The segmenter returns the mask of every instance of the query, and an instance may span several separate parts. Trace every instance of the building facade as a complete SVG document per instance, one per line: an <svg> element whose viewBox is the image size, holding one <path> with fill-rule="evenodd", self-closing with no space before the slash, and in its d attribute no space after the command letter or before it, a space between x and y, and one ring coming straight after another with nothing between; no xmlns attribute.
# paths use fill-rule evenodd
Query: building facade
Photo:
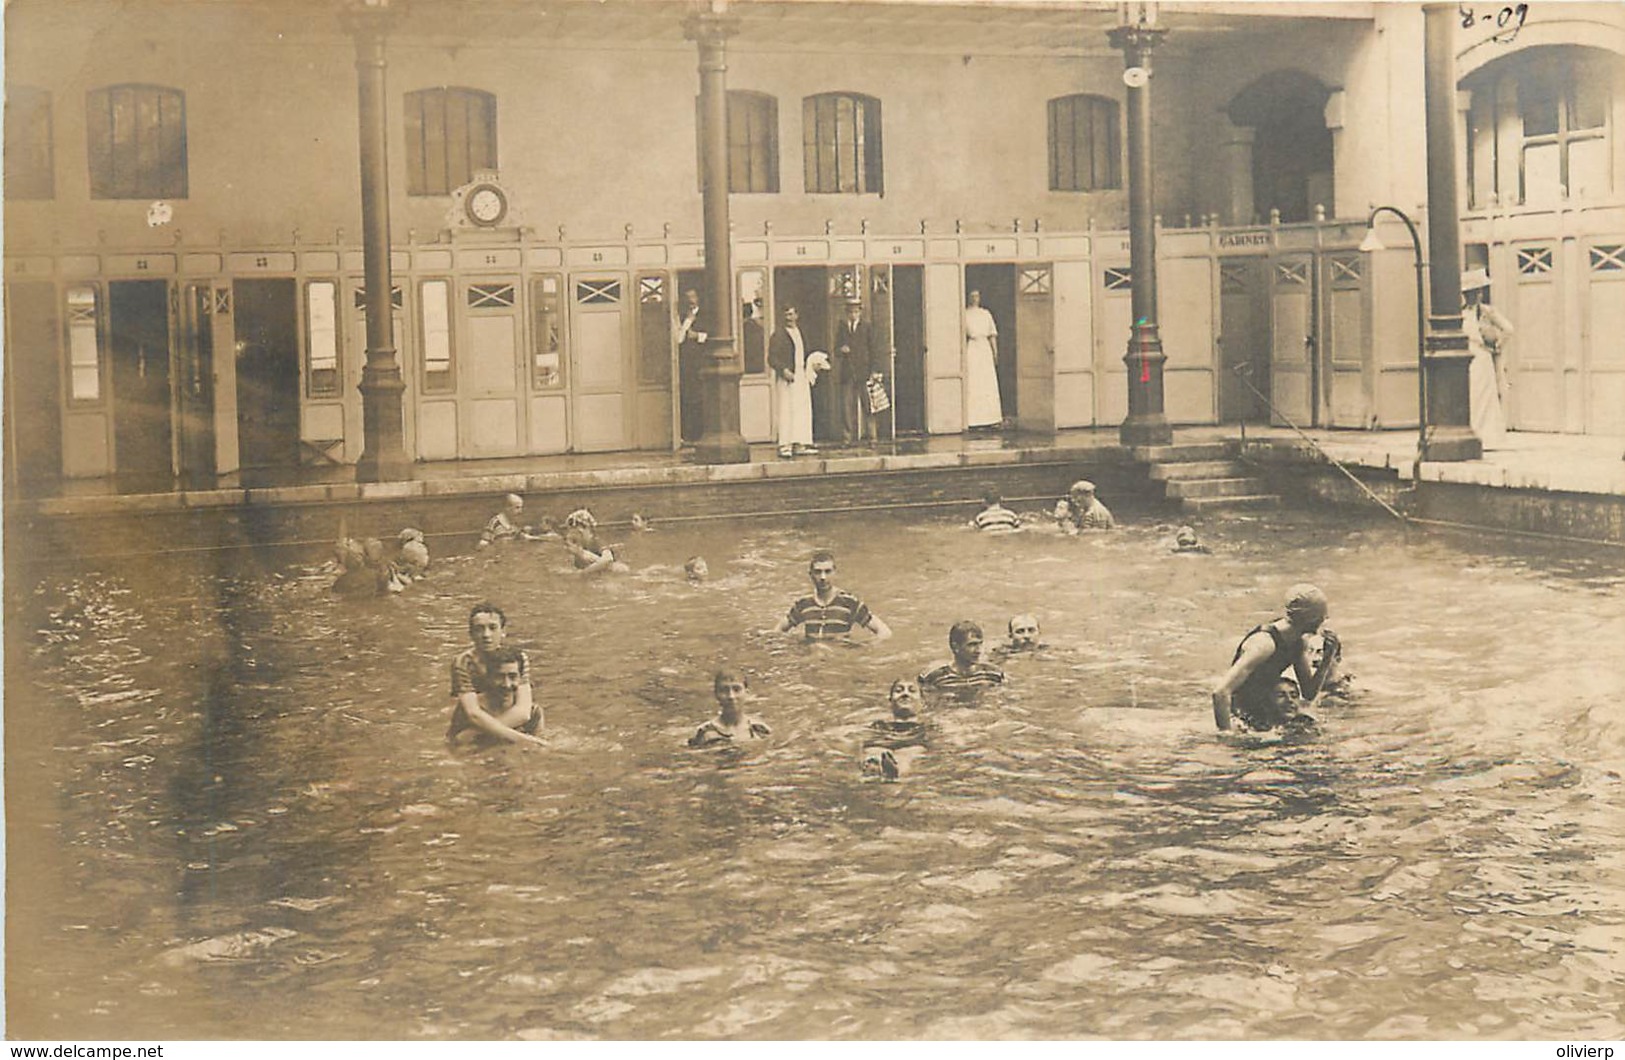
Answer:
<svg viewBox="0 0 1625 1060"><path fill-rule="evenodd" d="M362 449L363 300L356 55L339 0L16 0L7 6L5 200L7 473L25 485L110 476L164 482L357 460ZM1117 5L738 0L728 53L729 173L742 429L750 441L774 436L765 342L785 306L795 304L814 347L828 343L845 302L857 298L883 341L898 432L957 433L967 422L962 308L974 288L997 320L1004 410L1025 430L1115 425L1126 415L1130 277L1123 160L1124 58L1107 44ZM396 15L387 39L388 200L393 232L395 344L405 380L406 450L420 461L676 447L684 400L680 292L703 288L695 46L683 38L684 5L647 0L414 0ZM1178 425L1262 420L1350 428L1415 426L1417 383L1414 262L1403 235L1375 254L1358 250L1371 208L1389 204L1425 221L1422 14L1419 4L1162 4L1167 39L1154 56L1153 155L1167 416ZM1514 429L1625 434L1625 14L1614 4L1462 8L1457 44L1464 259L1491 271L1493 297L1519 327L1507 353Z"/></svg>

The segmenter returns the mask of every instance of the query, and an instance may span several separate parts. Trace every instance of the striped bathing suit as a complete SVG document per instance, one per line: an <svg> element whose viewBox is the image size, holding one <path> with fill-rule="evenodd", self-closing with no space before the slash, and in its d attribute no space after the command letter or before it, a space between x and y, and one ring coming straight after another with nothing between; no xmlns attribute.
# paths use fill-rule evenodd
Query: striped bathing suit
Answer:
<svg viewBox="0 0 1625 1060"><path fill-rule="evenodd" d="M920 676L919 681L922 688L940 692L969 692L1002 684L1006 676L1001 669L986 663L979 662L972 665L968 672L961 673L951 664L944 664Z"/></svg>
<svg viewBox="0 0 1625 1060"><path fill-rule="evenodd" d="M844 590L837 589L828 603L820 603L814 595L798 599L792 606L788 614L789 626L804 625L806 639L826 639L847 635L854 626L867 626L871 619L871 613L865 604L854 595Z"/></svg>
<svg viewBox="0 0 1625 1060"><path fill-rule="evenodd" d="M1019 516L1013 511L1000 505L996 505L979 512L974 520L975 525L978 530L1014 529L1020 526Z"/></svg>

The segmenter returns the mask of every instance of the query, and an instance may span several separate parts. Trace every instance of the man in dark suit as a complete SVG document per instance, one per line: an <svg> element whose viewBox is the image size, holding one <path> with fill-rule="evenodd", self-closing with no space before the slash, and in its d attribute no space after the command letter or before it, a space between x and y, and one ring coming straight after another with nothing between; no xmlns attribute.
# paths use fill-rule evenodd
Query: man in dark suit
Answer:
<svg viewBox="0 0 1625 1060"><path fill-rule="evenodd" d="M677 311L676 340L678 344L679 377L677 381L680 413L680 438L687 443L693 443L703 434L702 371L705 362L707 333L699 329L700 302L697 290L690 288L683 291L683 300Z"/></svg>
<svg viewBox="0 0 1625 1060"><path fill-rule="evenodd" d="M846 302L846 318L837 326L831 383L833 392L839 396L839 426L844 443L850 445L862 439L874 440L874 425L869 411L866 385L874 365L875 358L871 325L862 319L862 301L853 297Z"/></svg>

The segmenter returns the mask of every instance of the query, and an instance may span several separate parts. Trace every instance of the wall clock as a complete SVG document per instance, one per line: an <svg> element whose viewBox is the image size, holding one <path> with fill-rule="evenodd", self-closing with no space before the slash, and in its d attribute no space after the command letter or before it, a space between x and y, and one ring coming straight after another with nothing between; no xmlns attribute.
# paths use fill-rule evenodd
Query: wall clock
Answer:
<svg viewBox="0 0 1625 1060"><path fill-rule="evenodd" d="M505 194L500 187L491 183L479 183L470 188L464 197L464 207L467 217L473 224L484 227L491 227L500 224L508 213L508 202Z"/></svg>

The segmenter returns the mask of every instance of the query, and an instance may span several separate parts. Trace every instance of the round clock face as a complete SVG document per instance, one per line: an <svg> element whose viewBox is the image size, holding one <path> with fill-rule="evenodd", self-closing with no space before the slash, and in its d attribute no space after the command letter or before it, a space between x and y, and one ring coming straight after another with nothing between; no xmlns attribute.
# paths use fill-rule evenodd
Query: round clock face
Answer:
<svg viewBox="0 0 1625 1060"><path fill-rule="evenodd" d="M474 223L487 226L494 225L501 221L507 211L507 202L501 190L489 184L478 186L470 190L465 201L465 207L469 217Z"/></svg>

